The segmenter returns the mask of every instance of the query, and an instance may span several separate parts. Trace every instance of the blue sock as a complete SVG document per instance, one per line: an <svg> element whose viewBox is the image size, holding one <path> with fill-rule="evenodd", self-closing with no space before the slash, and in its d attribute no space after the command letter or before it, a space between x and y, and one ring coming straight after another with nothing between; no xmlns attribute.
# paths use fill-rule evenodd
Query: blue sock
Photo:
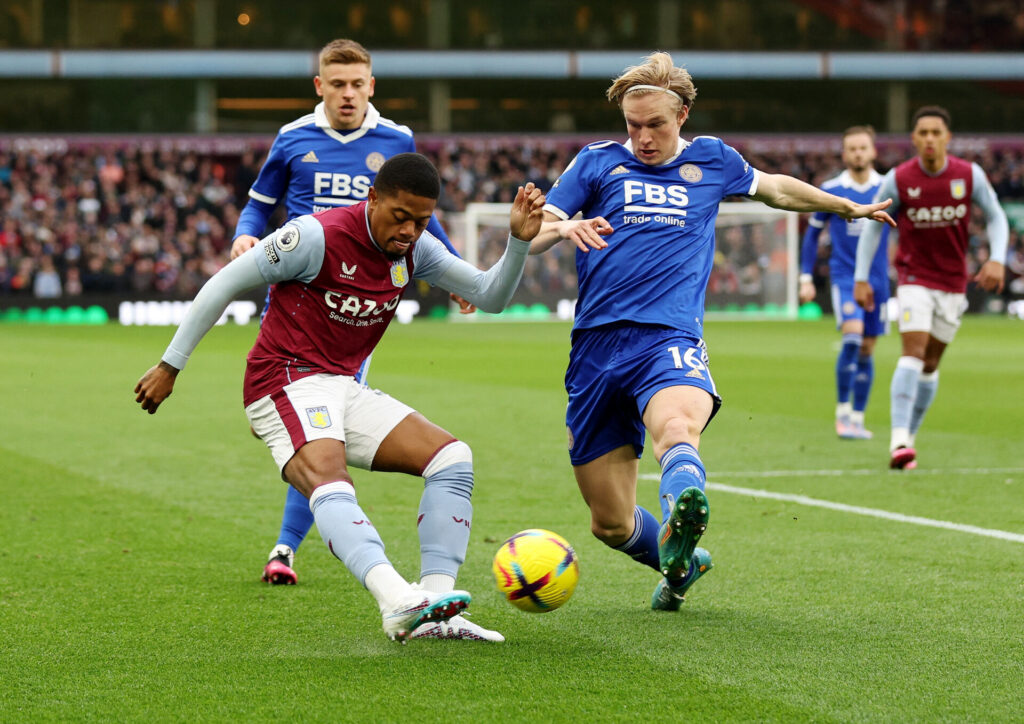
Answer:
<svg viewBox="0 0 1024 724"><path fill-rule="evenodd" d="M891 382L891 424L892 428L909 429L912 411L918 388L919 380L923 367L923 360L907 356L899 357Z"/></svg>
<svg viewBox="0 0 1024 724"><path fill-rule="evenodd" d="M288 486L279 537L277 543L289 546L293 552L297 550L308 533L314 521L314 516L310 509L309 501L293 487Z"/></svg>
<svg viewBox="0 0 1024 724"><path fill-rule="evenodd" d="M853 410L863 412L866 408L873 383L874 375L874 365L872 356L858 358L853 385Z"/></svg>
<svg viewBox="0 0 1024 724"><path fill-rule="evenodd" d="M920 427L924 417L936 394L939 381L939 373L936 369L933 373L922 373L919 380L910 421L909 429L911 434L915 436Z"/></svg>
<svg viewBox="0 0 1024 724"><path fill-rule="evenodd" d="M857 370L857 360L862 341L862 335L853 333L845 333L842 337L842 345L836 363L836 369L837 401L841 403L849 402L850 394L853 387L855 374Z"/></svg>
<svg viewBox="0 0 1024 724"><path fill-rule="evenodd" d="M660 526L654 515L642 507L636 506L634 513L635 525L633 534L626 542L613 548L625 553L641 564L647 565L660 573L660 563L658 547L658 534Z"/></svg>
<svg viewBox="0 0 1024 724"><path fill-rule="evenodd" d="M309 503L322 538L332 554L339 558L364 586L366 574L374 567L381 564L391 565L385 554L384 545L376 530L358 504L351 484L345 481L337 481L320 486L314 490Z"/></svg>
<svg viewBox="0 0 1024 724"><path fill-rule="evenodd" d="M672 507L684 489L697 486L702 492L705 488L706 471L697 451L693 446L687 443L678 443L669 449L662 457L660 461L663 471L659 491L662 513L662 521L667 520Z"/></svg>
<svg viewBox="0 0 1024 724"><path fill-rule="evenodd" d="M469 540L472 520L472 506L470 498L473 486L473 473L472 462L459 462L448 466L426 477L418 515L418 529L421 553L421 577L432 574L444 574L455 578L465 558Z"/></svg>

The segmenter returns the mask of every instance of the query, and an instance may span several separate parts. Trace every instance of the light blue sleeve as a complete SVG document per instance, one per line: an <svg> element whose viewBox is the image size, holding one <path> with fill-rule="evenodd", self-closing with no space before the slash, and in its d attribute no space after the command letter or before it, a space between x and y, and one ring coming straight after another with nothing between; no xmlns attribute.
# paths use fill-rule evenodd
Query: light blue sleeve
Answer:
<svg viewBox="0 0 1024 724"><path fill-rule="evenodd" d="M161 359L178 370L183 369L195 347L223 314L230 302L245 291L262 286L265 282L257 264L258 255L262 254L261 246L257 245L234 260L211 277L200 290L188 309L180 325Z"/></svg>
<svg viewBox="0 0 1024 724"><path fill-rule="evenodd" d="M883 223L870 221L865 223L858 240L854 276L854 281L867 281L869 276L872 263L882 237ZM889 198L893 198L893 203L886 211L895 218L899 203L895 179L895 169L891 169L883 178L874 198L875 203Z"/></svg>
<svg viewBox="0 0 1024 724"><path fill-rule="evenodd" d="M325 257L325 237L322 225L311 214L295 218L256 244L252 249L261 251L257 258L257 265L266 282L271 284L283 281L294 280L310 282L318 275Z"/></svg>
<svg viewBox="0 0 1024 724"><path fill-rule="evenodd" d="M986 217L987 223L986 229L990 248L990 259L1005 265L1009 236L1009 227L1006 215L985 173L977 163L972 163L972 175L973 181L972 202L977 204L983 211Z"/></svg>
<svg viewBox="0 0 1024 724"><path fill-rule="evenodd" d="M219 271L203 286L190 306L162 358L166 362L177 369L182 370L196 346L222 315L231 301L244 292L265 285L294 279L305 282L313 281L322 266L325 252L323 227L311 216L303 216L293 220L267 237Z"/></svg>
<svg viewBox="0 0 1024 724"><path fill-rule="evenodd" d="M530 244L509 235L505 253L489 270L482 271L451 254L437 238L425 233L417 242L414 248L414 277L458 295L486 312L500 313L511 299L520 280L529 250Z"/></svg>

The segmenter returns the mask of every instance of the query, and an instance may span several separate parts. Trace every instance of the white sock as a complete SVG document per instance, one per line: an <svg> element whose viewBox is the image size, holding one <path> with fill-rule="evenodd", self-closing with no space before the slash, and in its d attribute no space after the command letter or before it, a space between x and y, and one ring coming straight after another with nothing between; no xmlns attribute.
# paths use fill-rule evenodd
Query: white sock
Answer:
<svg viewBox="0 0 1024 724"><path fill-rule="evenodd" d="M851 411L849 418L851 424L857 426L863 426L864 420L864 411Z"/></svg>
<svg viewBox="0 0 1024 724"><path fill-rule="evenodd" d="M438 593L445 593L454 590L455 578L445 574L428 574L422 577L421 584L422 588L428 591Z"/></svg>
<svg viewBox="0 0 1024 724"><path fill-rule="evenodd" d="M847 418L852 414L852 403L848 401L846 402L839 402L836 406L836 419Z"/></svg>
<svg viewBox="0 0 1024 724"><path fill-rule="evenodd" d="M906 427L900 427L898 428L892 428L891 435L890 451L893 451L900 447L909 447L909 429Z"/></svg>
<svg viewBox="0 0 1024 724"><path fill-rule="evenodd" d="M367 572L364 583L367 589L377 601L381 611L395 607L403 599L408 597L412 591L410 584L389 564L378 564Z"/></svg>

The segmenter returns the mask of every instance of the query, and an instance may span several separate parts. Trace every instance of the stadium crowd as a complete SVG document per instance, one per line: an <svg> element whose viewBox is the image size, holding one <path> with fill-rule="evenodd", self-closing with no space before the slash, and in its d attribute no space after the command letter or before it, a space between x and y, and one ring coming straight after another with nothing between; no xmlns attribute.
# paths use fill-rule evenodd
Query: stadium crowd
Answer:
<svg viewBox="0 0 1024 724"><path fill-rule="evenodd" d="M116 142L99 141L55 147L8 143L0 145L0 295L46 298L113 292L143 296L191 299L206 280L227 262L233 230L267 148L267 140L252 140L210 153L184 144L140 144L126 138ZM580 148L582 140L540 136L516 139L494 137L421 139L420 148L436 163L445 184L438 212L457 248L463 243L461 224L448 224L472 202L510 202L518 185L532 179L546 191ZM757 236L741 239L728 232L720 234L712 291L740 293L778 282L779 260L765 253ZM825 146L792 146L735 142L753 166L767 172L782 172L818 184L842 170L837 152ZM1024 203L1024 145L981 145L977 150L957 153L985 168L1002 203ZM573 250L531 257L524 279L524 287L533 293L574 293ZM1007 297L1024 297L1024 237L1019 227L1012 232L1007 263ZM971 266L977 268L988 256L983 221L973 220ZM882 145L877 166L881 172L907 157L906 148ZM485 267L494 262L504 240L485 236L479 262ZM827 247L822 246L821 276L827 276Z"/></svg>

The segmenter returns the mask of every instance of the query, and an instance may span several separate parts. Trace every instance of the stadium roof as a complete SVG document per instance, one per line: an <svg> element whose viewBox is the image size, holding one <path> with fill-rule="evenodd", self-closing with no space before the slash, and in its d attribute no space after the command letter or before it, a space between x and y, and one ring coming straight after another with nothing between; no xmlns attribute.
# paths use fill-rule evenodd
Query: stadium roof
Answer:
<svg viewBox="0 0 1024 724"><path fill-rule="evenodd" d="M837 52L721 52L674 50L672 55L697 77L731 79L812 79L921 80L925 79L1024 80L1024 53L945 52L939 53ZM317 53L303 51L159 50L0 50L0 78L275 78L308 77L317 73ZM604 79L616 76L626 66L642 62L645 53L613 51L380 51L374 53L374 75L380 77L451 79L463 78Z"/></svg>

